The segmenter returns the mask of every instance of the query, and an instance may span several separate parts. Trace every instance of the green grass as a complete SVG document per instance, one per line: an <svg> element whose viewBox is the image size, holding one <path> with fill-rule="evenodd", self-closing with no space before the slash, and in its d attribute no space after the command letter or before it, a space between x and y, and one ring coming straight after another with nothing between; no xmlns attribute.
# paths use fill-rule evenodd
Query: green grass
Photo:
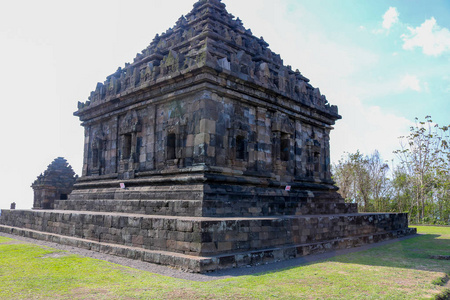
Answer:
<svg viewBox="0 0 450 300"><path fill-rule="evenodd" d="M450 261L429 259L429 255L450 255L450 227L417 227L421 236L383 246L301 266L262 274L258 274L202 283L166 277L97 260L73 255L53 249L38 246L0 237L0 299L432 299L448 290L449 284L445 278L450 272Z"/></svg>

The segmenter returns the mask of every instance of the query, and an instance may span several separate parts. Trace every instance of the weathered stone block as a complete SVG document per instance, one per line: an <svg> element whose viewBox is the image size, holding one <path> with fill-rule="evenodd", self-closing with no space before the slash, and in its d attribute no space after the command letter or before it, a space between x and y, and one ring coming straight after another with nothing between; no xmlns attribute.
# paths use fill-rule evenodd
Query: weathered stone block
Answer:
<svg viewBox="0 0 450 300"><path fill-rule="evenodd" d="M55 206L62 211L1 211L0 230L45 240L50 240L120 256L173 266L197 272L262 263L384 240L413 232L407 228L407 216L403 214L378 214L358 215L356 204L346 204L332 183L329 162L329 138L331 128L340 117L336 107L328 105L326 98L310 85L307 78L284 65L279 55L272 53L264 41L247 33L243 36L245 28L228 13L220 0L202 0L195 4L188 20L182 18L173 29L157 39L131 63L110 76L92 92L88 103L80 103L77 113L85 128L83 172L68 200L55 200ZM214 41L217 37L206 34L212 28L229 42ZM204 45L197 57L192 50Z"/></svg>

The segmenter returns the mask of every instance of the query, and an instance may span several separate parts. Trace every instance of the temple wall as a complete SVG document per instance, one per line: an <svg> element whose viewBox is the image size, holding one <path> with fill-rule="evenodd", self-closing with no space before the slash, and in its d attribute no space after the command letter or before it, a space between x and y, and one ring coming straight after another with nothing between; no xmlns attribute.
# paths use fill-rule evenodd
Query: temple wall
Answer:
<svg viewBox="0 0 450 300"><path fill-rule="evenodd" d="M329 128L305 122L293 115L255 105L248 101L241 101L231 97L221 96L214 92L204 91L184 97L174 97L167 101L156 103L113 115L86 126L83 176L113 175L119 178L130 179L138 172L178 170L200 165L213 166L246 174L270 177L280 181L290 182L295 180L302 181L331 182L329 166Z"/></svg>

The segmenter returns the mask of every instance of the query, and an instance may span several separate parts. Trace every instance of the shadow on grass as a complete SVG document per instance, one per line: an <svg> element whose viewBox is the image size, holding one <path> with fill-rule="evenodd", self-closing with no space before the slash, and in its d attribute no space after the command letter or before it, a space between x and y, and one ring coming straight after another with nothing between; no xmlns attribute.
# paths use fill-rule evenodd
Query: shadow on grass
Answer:
<svg viewBox="0 0 450 300"><path fill-rule="evenodd" d="M392 266L404 268L412 268L422 270L423 266L412 263L418 260L423 260L423 262L436 262L436 260L430 258L431 255L441 255L450 249L450 239L438 239L442 236L431 234L420 234L408 239L395 242L390 244L372 247L371 249L357 252L351 255L343 255L333 258L334 261L347 262L355 262L378 266Z"/></svg>
<svg viewBox="0 0 450 300"><path fill-rule="evenodd" d="M430 256L450 255L450 238L444 238L440 235L434 234L418 234L410 237L379 244L374 244L362 247L321 254L317 256L301 258L300 263L284 269L284 270L298 267L298 266L323 262L328 261L342 263L347 263L370 266L411 269L423 271L430 271L450 273L450 261L438 260ZM284 271L282 270L273 270L272 272ZM253 274L257 276L262 274Z"/></svg>
<svg viewBox="0 0 450 300"><path fill-rule="evenodd" d="M429 256L444 255L450 255L450 235L446 238L442 238L442 235L436 234L418 234L398 239L352 248L305 256L293 259L270 264L251 267L223 270L205 274L203 275L211 277L211 280L229 277L242 276L259 276L271 273L283 272L291 269L328 261L340 263L344 263L371 266L413 269L423 271L436 271L450 274L450 261L444 261L431 258Z"/></svg>

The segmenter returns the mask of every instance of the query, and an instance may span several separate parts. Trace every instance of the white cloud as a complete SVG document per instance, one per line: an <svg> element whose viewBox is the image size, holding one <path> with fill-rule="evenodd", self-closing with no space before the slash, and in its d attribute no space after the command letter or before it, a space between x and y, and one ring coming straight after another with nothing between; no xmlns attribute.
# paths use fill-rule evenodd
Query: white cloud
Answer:
<svg viewBox="0 0 450 300"><path fill-rule="evenodd" d="M399 15L400 15L395 7L390 7L385 13L382 17L383 21L382 24L382 28L377 28L372 30L372 33L376 35L387 33L389 33L389 32L393 25L399 22Z"/></svg>
<svg viewBox="0 0 450 300"><path fill-rule="evenodd" d="M412 123L407 119L385 111L380 106L367 106L357 97L346 96L346 100L339 107L339 111L343 119L336 122L335 129L332 133L331 148L331 158L333 162L337 162L345 152L355 153L358 150L365 154L373 153L374 150L378 150L384 160L390 161L396 157L392 152L400 148L398 136L406 135Z"/></svg>
<svg viewBox="0 0 450 300"><path fill-rule="evenodd" d="M399 21L399 14L396 8L394 7L390 7L387 12L383 15L383 22L382 24L383 28L389 30L393 25Z"/></svg>
<svg viewBox="0 0 450 300"><path fill-rule="evenodd" d="M405 34L401 36L404 42L403 49L408 50L412 50L416 47L422 48L423 53L427 55L431 55L436 56L440 55L447 51L450 52L450 31L446 28L441 28L437 23L436 19L433 17L430 19L425 21L421 26L416 28L408 27L410 34Z"/></svg>
<svg viewBox="0 0 450 300"><path fill-rule="evenodd" d="M414 91L421 92L422 90L420 83L420 81L417 77L417 76L407 74L401 79L400 88L402 90L406 90L410 89Z"/></svg>

